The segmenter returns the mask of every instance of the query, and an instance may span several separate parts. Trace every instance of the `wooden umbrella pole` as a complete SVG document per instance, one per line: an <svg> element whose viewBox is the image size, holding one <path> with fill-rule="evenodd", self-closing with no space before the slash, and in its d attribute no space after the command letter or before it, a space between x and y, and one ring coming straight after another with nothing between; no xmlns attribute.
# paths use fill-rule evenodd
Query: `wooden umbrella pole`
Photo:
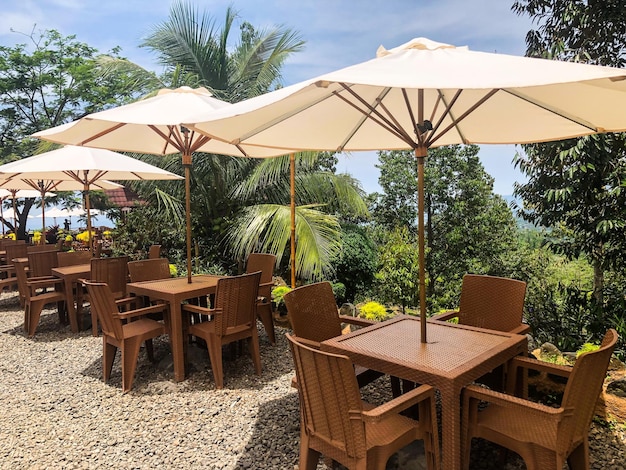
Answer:
<svg viewBox="0 0 626 470"><path fill-rule="evenodd" d="M94 250L93 244L92 227L90 215L90 205L89 188L86 184L83 191L84 199L84 205L86 210L87 220L88 245L89 250L93 257Z"/></svg>
<svg viewBox="0 0 626 470"><path fill-rule="evenodd" d="M40 245L41 245L45 244L46 240L46 236L45 213L45 188L43 182L44 181L39 181L39 188L41 192L41 197L42 219L42 225L43 223L42 231L42 235L40 239Z"/></svg>
<svg viewBox="0 0 626 470"><path fill-rule="evenodd" d="M191 237L191 217L190 194L190 177L191 155L183 155L183 164L185 175L185 182L186 226L187 263L187 277L188 283L192 283L192 278Z"/></svg>
<svg viewBox="0 0 626 470"><path fill-rule="evenodd" d="M291 278L291 287L296 288L296 243L295 220L295 154L291 152L290 157L290 195L291 225L291 251L290 256Z"/></svg>
<svg viewBox="0 0 626 470"><path fill-rule="evenodd" d="M427 343L426 328L426 292L425 269L425 257L424 253L425 249L424 199L424 165L427 154L427 147L420 146L415 149L415 154L418 166L418 245L419 282L420 319L421 333L421 343Z"/></svg>

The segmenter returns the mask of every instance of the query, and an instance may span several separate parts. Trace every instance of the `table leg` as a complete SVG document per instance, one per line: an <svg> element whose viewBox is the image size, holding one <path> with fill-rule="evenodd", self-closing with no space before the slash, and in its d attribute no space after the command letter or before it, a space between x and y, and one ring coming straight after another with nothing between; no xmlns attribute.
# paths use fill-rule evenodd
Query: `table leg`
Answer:
<svg viewBox="0 0 626 470"><path fill-rule="evenodd" d="M441 393L442 423L442 468L451 470L462 469L461 458L461 425L460 402L460 391L451 392L449 393Z"/></svg>
<svg viewBox="0 0 626 470"><path fill-rule="evenodd" d="M74 333L79 333L79 325L75 307L74 305L73 282L68 279L64 279L64 285L66 300L66 306L70 324L71 331Z"/></svg>
<svg viewBox="0 0 626 470"><path fill-rule="evenodd" d="M181 310L181 305L180 301L170 301L170 342L172 351L174 374L174 378L177 383L185 379L185 365L183 324Z"/></svg>

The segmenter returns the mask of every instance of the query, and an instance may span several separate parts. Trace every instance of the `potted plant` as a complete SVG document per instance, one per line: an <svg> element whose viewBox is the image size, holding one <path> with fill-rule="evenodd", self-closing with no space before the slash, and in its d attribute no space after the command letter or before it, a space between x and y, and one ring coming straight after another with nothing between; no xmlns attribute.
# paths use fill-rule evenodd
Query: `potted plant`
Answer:
<svg viewBox="0 0 626 470"><path fill-rule="evenodd" d="M278 286L273 289L271 294L272 298L272 302L274 309L278 311L281 316L287 316L287 310L283 300L284 295L292 290L289 286Z"/></svg>

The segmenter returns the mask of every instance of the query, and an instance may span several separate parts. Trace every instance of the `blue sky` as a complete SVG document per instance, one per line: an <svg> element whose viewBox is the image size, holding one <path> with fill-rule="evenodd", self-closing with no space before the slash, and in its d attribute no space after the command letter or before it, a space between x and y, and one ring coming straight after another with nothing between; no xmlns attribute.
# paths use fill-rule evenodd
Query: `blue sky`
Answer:
<svg viewBox="0 0 626 470"><path fill-rule="evenodd" d="M306 43L305 50L292 56L283 69L283 84L287 85L373 58L379 45L392 48L416 37L426 37L436 41L462 46L466 45L475 50L508 54L523 55L525 48L524 37L532 25L528 17L518 17L510 9L513 0L358 0L232 0L198 0L193 3L211 13L218 25L223 24L226 8L231 4L241 18L259 29L283 25L298 31ZM137 47L154 26L167 19L171 1L165 0L4 0L0 17L0 43L7 45L29 42L27 35L34 30L55 29L65 35L75 34L78 39L105 53L117 45L122 48L122 55L150 70L161 71L150 51ZM512 160L516 150L515 146L482 146L480 156L486 171L495 178L494 192L504 195L511 194L514 181L523 181L523 176L513 168ZM378 190L377 156L372 152L363 152L341 157L338 170L349 173L360 180L367 193Z"/></svg>

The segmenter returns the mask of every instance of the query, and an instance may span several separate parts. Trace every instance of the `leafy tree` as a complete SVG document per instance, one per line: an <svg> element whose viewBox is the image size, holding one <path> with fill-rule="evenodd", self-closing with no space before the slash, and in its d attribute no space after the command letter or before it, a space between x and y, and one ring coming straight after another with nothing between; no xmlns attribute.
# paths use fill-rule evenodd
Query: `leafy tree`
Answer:
<svg viewBox="0 0 626 470"><path fill-rule="evenodd" d="M333 263L336 270L336 279L346 286L345 298L349 302L354 303L358 294L362 294L368 291L372 283L376 269L377 259L376 247L367 234L365 229L355 224L344 224L342 227L342 237L341 251Z"/></svg>
<svg viewBox="0 0 626 470"><path fill-rule="evenodd" d="M372 216L376 223L390 230L399 226L408 227L410 231L415 232L417 225L417 165L413 152L403 151L382 151L378 153L379 164L375 166L380 170L379 184L383 194L375 193L371 195L373 202L371 206Z"/></svg>
<svg viewBox="0 0 626 470"><path fill-rule="evenodd" d="M486 173L479 160L477 146L450 146L430 150L425 167L426 252L427 296L432 307L451 307L457 304L463 274L470 272L496 275L503 273L509 260L510 252L516 241L516 225L510 210L502 198L492 193L493 179ZM372 216L383 228L404 227L416 238L417 205L415 195L417 191L417 171L414 155L409 151L380 152L381 185L385 193L377 196L372 208Z"/></svg>
<svg viewBox="0 0 626 470"><path fill-rule="evenodd" d="M407 307L415 307L418 302L418 269L419 265L416 238L410 234L407 227L397 227L388 232L385 243L379 248L379 264L375 276L377 296L382 302L393 305L400 305L404 314Z"/></svg>
<svg viewBox="0 0 626 470"><path fill-rule="evenodd" d="M521 212L524 219L547 226L564 228L564 237L552 244L556 250L573 258L585 253L594 267L594 299L601 306L605 271L619 261L626 246L623 236L623 229L626 219L622 186L626 180L624 157L626 146L626 134L608 134L591 136L552 143L522 146L526 155L518 155L516 164L528 177L528 183L515 186L515 194L522 198L527 209ZM624 0L597 2L554 0L549 1L521 0L514 3L513 10L519 14L528 14L537 25L537 29L529 31L527 38L527 55L623 67L626 59L626 4Z"/></svg>
<svg viewBox="0 0 626 470"><path fill-rule="evenodd" d="M121 73L113 79L105 80L96 75L98 50L78 41L74 36L63 36L53 29L27 35L27 43L10 46L0 46L0 161L5 162L37 154L38 141L27 138L34 132L75 119L85 114L119 102L128 97L127 75ZM19 238L23 238L26 219L34 201L27 201L19 214L20 228ZM117 57L119 51L115 49L109 53Z"/></svg>
<svg viewBox="0 0 626 470"><path fill-rule="evenodd" d="M426 225L428 250L426 256L426 264L429 276L428 295L433 299L438 298L442 306L451 307L457 304L462 276L467 273L502 275L506 264L506 258L514 248L517 240L517 229L511 210L500 196L493 194L493 178L486 173L478 157L479 146L472 145L442 147L430 151L425 174L427 220Z"/></svg>
<svg viewBox="0 0 626 470"><path fill-rule="evenodd" d="M176 87L182 84L207 87L216 97L233 103L268 91L280 85L280 71L285 59L302 48L304 43L294 31L280 26L259 32L247 22L242 22L239 41L233 45L232 32L237 15L230 7L220 28L208 13L200 11L189 2L177 2L172 5L168 19L155 27L142 45L156 53L160 63L166 66L166 73L156 80L137 67L123 61L106 60L106 72L111 74L118 70L135 72L136 82L144 85L150 83L156 88L164 87L170 79ZM219 258L226 263L236 262L223 253L223 239L235 250L235 258L242 259L252 250L269 250L282 258L289 240L289 157L262 161L203 154L194 159L192 171L192 223L204 256ZM334 174L336 159L333 154L323 153L315 157L298 156L297 184L297 218L301 223L298 232L297 265L303 278L315 278L329 274L331 256L338 249L339 233L335 212L351 213L354 201L362 206L355 212L367 213L354 181ZM169 159L169 170L175 172L180 163ZM178 201L184 200L182 193L172 192ZM142 190L137 184L138 191L149 198L149 190Z"/></svg>

